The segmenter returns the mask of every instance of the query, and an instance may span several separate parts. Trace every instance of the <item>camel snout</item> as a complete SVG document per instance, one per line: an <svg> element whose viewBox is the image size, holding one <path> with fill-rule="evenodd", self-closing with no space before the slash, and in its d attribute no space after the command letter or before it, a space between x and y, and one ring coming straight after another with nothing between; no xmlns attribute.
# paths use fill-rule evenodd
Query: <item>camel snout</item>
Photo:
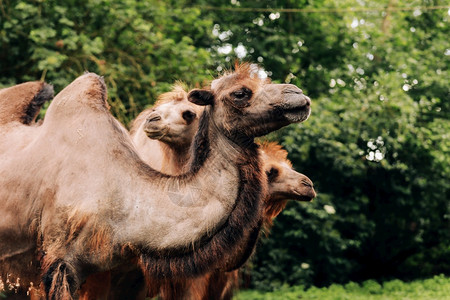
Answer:
<svg viewBox="0 0 450 300"><path fill-rule="evenodd" d="M316 193L314 189L313 182L306 176L303 177L303 178L299 180L298 185L296 189L296 193L299 197L298 196L297 200L302 201L311 201L316 197Z"/></svg>
<svg viewBox="0 0 450 300"><path fill-rule="evenodd" d="M307 96L305 95L301 92L285 92L287 93L283 93L286 102L284 103L283 108L288 109L309 109L311 105L311 99ZM300 88L299 91L301 91Z"/></svg>
<svg viewBox="0 0 450 300"><path fill-rule="evenodd" d="M311 99L303 93L301 89L296 86L292 84L279 84L278 87L281 91L281 99L277 102L270 105L277 107L283 110L288 113L297 112L303 113L304 112L309 112L311 104Z"/></svg>
<svg viewBox="0 0 450 300"><path fill-rule="evenodd" d="M287 89L291 92L288 92L283 93L283 102L276 106L281 109L282 113L287 120L291 123L299 123L305 121L309 116L311 112L311 99L307 96L302 93L300 93L301 89L295 90Z"/></svg>

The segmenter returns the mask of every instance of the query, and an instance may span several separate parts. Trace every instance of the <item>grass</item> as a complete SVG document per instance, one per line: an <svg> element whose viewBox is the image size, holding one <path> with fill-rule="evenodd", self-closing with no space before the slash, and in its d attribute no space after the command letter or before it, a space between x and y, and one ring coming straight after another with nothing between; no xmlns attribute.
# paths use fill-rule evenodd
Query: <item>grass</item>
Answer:
<svg viewBox="0 0 450 300"><path fill-rule="evenodd" d="M312 299L329 300L446 300L450 300L450 278L443 275L439 275L430 279L413 281L408 283L398 280L393 280L379 284L378 282L371 280L366 281L360 284L352 282L344 285L338 285L334 284L325 288L321 288L313 287L306 290L301 286L287 287L277 291L264 293L264 292L250 290L239 292L234 298L234 300L257 300L261 299L268 300Z"/></svg>

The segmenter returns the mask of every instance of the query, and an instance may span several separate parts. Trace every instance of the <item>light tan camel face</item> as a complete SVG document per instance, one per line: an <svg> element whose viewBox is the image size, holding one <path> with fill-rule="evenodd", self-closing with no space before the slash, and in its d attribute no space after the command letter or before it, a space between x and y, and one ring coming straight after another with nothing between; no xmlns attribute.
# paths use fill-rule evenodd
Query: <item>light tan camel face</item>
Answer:
<svg viewBox="0 0 450 300"><path fill-rule="evenodd" d="M261 136L278 129L291 123L298 123L304 121L309 117L311 101L299 88L291 84L273 84L266 80L258 78L249 64L244 64L237 67L235 72L223 76L213 81L210 90L192 90L189 95L189 101L201 105L212 104L214 113L213 120L220 120L220 124L215 124L232 139Z"/></svg>
<svg viewBox="0 0 450 300"><path fill-rule="evenodd" d="M186 92L179 87L175 87L174 91L162 95L152 110L148 115L144 126L144 130L148 137L171 145L182 146L190 145L191 142L198 128L199 117L203 111L203 107L194 104L188 101Z"/></svg>

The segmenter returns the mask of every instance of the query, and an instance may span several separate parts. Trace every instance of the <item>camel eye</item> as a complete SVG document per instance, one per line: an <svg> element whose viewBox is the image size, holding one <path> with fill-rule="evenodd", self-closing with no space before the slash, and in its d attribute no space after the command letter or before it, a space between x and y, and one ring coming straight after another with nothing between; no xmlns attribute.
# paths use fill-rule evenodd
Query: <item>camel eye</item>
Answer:
<svg viewBox="0 0 450 300"><path fill-rule="evenodd" d="M249 89L245 87L242 88L231 93L232 100L233 100L235 104L239 107L244 107L249 106L248 100L250 99L252 95L252 91Z"/></svg>
<svg viewBox="0 0 450 300"><path fill-rule="evenodd" d="M268 181L271 182L276 181L274 180L278 177L279 173L279 170L277 168L273 167L270 167L272 168L268 171L266 171L266 174L268 178Z"/></svg>
<svg viewBox="0 0 450 300"><path fill-rule="evenodd" d="M235 101L246 100L250 99L252 96L252 91L249 89L245 87L231 93L231 95Z"/></svg>
<svg viewBox="0 0 450 300"><path fill-rule="evenodd" d="M190 111L184 111L182 114L182 118L189 124L195 119L196 115L194 112Z"/></svg>

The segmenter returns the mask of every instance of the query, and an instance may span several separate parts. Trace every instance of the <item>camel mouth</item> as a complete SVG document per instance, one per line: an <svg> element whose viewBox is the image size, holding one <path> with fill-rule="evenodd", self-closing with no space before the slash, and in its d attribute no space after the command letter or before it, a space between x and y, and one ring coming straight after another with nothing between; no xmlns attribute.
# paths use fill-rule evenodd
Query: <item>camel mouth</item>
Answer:
<svg viewBox="0 0 450 300"><path fill-rule="evenodd" d="M162 130L159 128L152 128L146 127L148 128L144 128L144 131L149 138L159 140L166 136L168 131L166 130Z"/></svg>
<svg viewBox="0 0 450 300"><path fill-rule="evenodd" d="M299 123L304 121L308 119L310 115L311 111L310 107L308 106L302 106L300 107L284 109L283 112L284 117L291 123Z"/></svg>
<svg viewBox="0 0 450 300"><path fill-rule="evenodd" d="M292 195L293 193L294 199L292 200L304 201L309 202L313 200L316 196L316 193L313 186L313 182L308 178L305 178L300 181L298 186L292 190Z"/></svg>
<svg viewBox="0 0 450 300"><path fill-rule="evenodd" d="M313 188L309 189L307 190L309 191L303 191L293 190L292 193L294 195L291 195L293 201L294 200L304 202L311 202L316 196L316 194Z"/></svg>

